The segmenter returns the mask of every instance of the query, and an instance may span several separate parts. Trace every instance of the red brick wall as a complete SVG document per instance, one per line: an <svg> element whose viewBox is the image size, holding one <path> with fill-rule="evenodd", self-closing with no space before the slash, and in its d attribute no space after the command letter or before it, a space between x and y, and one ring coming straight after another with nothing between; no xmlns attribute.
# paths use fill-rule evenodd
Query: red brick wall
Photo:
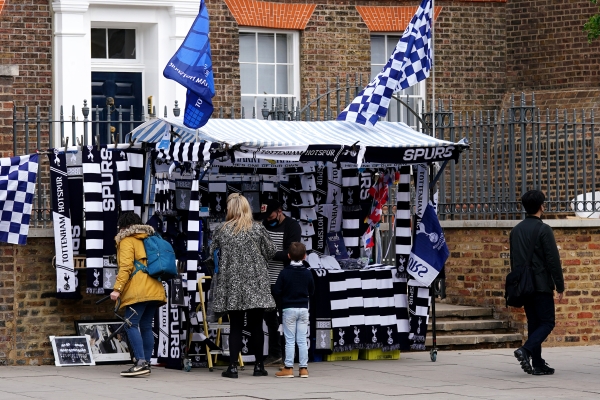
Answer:
<svg viewBox="0 0 600 400"><path fill-rule="evenodd" d="M13 85L14 77L10 76L0 76L0 157L4 157L11 156L13 151L12 139L13 103L14 94L13 91Z"/></svg>
<svg viewBox="0 0 600 400"><path fill-rule="evenodd" d="M483 1L473 2L439 1L435 8L441 7L436 33L436 98L453 98L456 110L492 109L499 106L505 89L506 57L505 39L506 23L506 4L501 1ZM343 83L348 73L353 80L355 74L363 74L363 85L367 84L370 76L370 32L357 10L356 5L374 5L373 1L351 1L343 3L334 0L316 1L287 0L283 3L318 4L301 35L300 52L301 102L304 106L307 91L314 100L317 84L321 95L326 92L327 79L334 83L335 77L339 75ZM216 107L226 107L227 116L232 104L239 108L238 25L224 3L218 0L208 0L207 5L211 18L211 42L215 75L216 95L213 101ZM418 1L388 1L376 1L378 7L418 6ZM335 112L335 95L331 101Z"/></svg>
<svg viewBox="0 0 600 400"><path fill-rule="evenodd" d="M507 62L506 43L507 8L504 2L483 2L471 3L438 1L435 5L443 7L435 28L435 81L436 98L448 99L452 98L455 111L487 110L497 108L500 104L505 91ZM431 96L431 86L429 92Z"/></svg>
<svg viewBox="0 0 600 400"><path fill-rule="evenodd" d="M239 55L239 43L238 26L233 16L225 4L222 0L207 0L206 3L210 18L210 35L213 69L215 80L215 96L213 99L213 104L215 108L214 117L218 118L219 107L224 107L228 116L231 105L235 105L239 118L240 98L240 74L238 61Z"/></svg>
<svg viewBox="0 0 600 400"><path fill-rule="evenodd" d="M98 306L93 303L100 297L85 294L85 288L81 291L83 300L58 300L53 296L56 289L56 272L51 263L54 252L54 241L53 237L43 238L33 238L31 231L27 246L0 244L0 365L37 365L54 363L52 348L48 336L75 335L74 321L82 319L113 319L112 304L110 300ZM85 278L82 272L81 276L85 285Z"/></svg>
<svg viewBox="0 0 600 400"><path fill-rule="evenodd" d="M26 101L29 106L38 104L44 108L50 105L52 100L52 22L51 7L48 0L6 0L0 16L0 63L4 65L18 65L20 74L14 80L15 100L18 106L22 106Z"/></svg>
<svg viewBox="0 0 600 400"><path fill-rule="evenodd" d="M507 15L511 16L506 28L507 56L507 91L565 89L600 87L600 40L588 44L583 26L590 16L598 12L598 7L593 5L589 0L514 0L507 3Z"/></svg>
<svg viewBox="0 0 600 400"><path fill-rule="evenodd" d="M509 249L508 240L511 227L506 228L445 228L444 230L451 254L446 265L447 287L447 302L454 304L493 307L497 317L510 320L511 326L526 334L525 316L522 309L506 308L504 297L504 281L509 269ZM585 228L553 228L562 263L565 280L565 295L561 303L556 305L556 326L546 343L551 346L600 344L600 327L598 323L600 316L600 226Z"/></svg>

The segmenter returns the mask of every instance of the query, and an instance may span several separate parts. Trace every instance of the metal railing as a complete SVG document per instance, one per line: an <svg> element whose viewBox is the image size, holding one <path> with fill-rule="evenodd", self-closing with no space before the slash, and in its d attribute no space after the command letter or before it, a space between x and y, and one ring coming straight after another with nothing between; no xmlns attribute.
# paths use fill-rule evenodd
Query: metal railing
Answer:
<svg viewBox="0 0 600 400"><path fill-rule="evenodd" d="M591 213L600 211L600 193L597 188L596 166L600 145L600 134L596 125L593 111L541 110L536 107L533 94L529 105L522 94L520 104L511 103L509 109L471 113L454 113L451 102L437 101L435 137L455 142L465 137L472 147L463 153L457 163L449 163L439 181L439 211L441 219L518 219L524 215L519 198L525 191L534 188L543 190L547 195L546 213L558 217L573 215L575 210ZM25 154L50 147L49 143L67 144L68 138L79 145L121 142L129 131L147 119L143 113L141 121L123 118L124 110L117 108L111 111L117 117L100 120L100 108L90 109L85 101L79 114L73 106L69 116L61 106L58 119L52 119L52 108L43 110L39 107L15 106L13 114L13 154ZM331 119L340 108L342 99L347 103L362 86L362 79L358 76L353 84L347 78L345 86L341 86L338 78L334 86L312 99L307 98L306 106L287 107L287 102L273 101L271 109L266 108L261 111L263 118L293 121L308 117L309 120ZM48 161L42 155L38 186L33 209L32 226L45 227L51 223ZM431 113L423 113L416 123L431 136ZM236 118L235 108L231 106L229 116L222 107L214 112L216 118ZM405 107L404 114L419 114L395 97L390 107ZM172 111L177 117L181 110L176 102ZM573 202L576 196L589 193L587 197ZM163 115L167 118L168 112L165 106ZM243 108L240 116L246 117ZM155 116L156 110L148 116Z"/></svg>
<svg viewBox="0 0 600 400"><path fill-rule="evenodd" d="M535 106L535 95L530 96L532 101L528 104L523 93L519 104L514 104L514 94L507 110L472 113L453 113L451 101L447 109L440 99L436 113L436 137L455 142L465 137L471 145L470 150L463 153L457 163L450 164L440 179L439 188L439 211L441 219L518 219L524 216L520 201L520 196L530 189L541 189L546 195L545 214L559 219L574 215L574 211L581 211L587 217L598 217L591 214L600 211L600 194L597 190L596 169L598 151L600 147L600 133L594 118L594 110L541 110ZM425 114L426 126L431 127L431 114Z"/></svg>

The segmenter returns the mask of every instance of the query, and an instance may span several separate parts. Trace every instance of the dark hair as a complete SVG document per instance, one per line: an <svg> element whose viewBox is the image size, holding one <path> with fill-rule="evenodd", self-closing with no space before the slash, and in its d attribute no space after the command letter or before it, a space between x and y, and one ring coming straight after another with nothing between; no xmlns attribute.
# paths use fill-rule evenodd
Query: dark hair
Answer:
<svg viewBox="0 0 600 400"><path fill-rule="evenodd" d="M289 256L292 261L300 261L304 259L306 254L306 246L303 244L299 242L292 242L289 247L288 252Z"/></svg>
<svg viewBox="0 0 600 400"><path fill-rule="evenodd" d="M140 217L134 212L128 211L130 212L125 212L121 214L118 220L117 225L117 229L123 229L128 227L132 225L138 225L143 224L143 223Z"/></svg>
<svg viewBox="0 0 600 400"><path fill-rule="evenodd" d="M544 193L538 190L530 190L521 197L521 201L525 209L526 213L531 215L537 213L540 209L542 205L545 201L545 197Z"/></svg>

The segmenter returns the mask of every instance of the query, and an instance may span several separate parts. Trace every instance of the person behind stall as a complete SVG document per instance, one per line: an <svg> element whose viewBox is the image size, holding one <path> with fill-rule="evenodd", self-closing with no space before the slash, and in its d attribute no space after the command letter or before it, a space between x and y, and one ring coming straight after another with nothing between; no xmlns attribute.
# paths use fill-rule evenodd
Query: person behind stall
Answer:
<svg viewBox="0 0 600 400"><path fill-rule="evenodd" d="M120 309L125 308L125 317L131 322L131 326L126 327L130 344L133 349L135 364L130 368L120 373L122 377L131 377L145 375L151 372L149 363L151 358L154 345L154 338L152 330L152 325L156 309L166 303L165 291L161 282L145 273L140 271L131 277L135 270L134 261L138 260L146 266L146 255L143 239L154 234L154 229L150 226L142 224L141 218L133 212L125 212L119 218L117 224L118 232L116 238L118 272L113 290L109 297L114 301L121 299Z"/></svg>
<svg viewBox="0 0 600 400"><path fill-rule="evenodd" d="M216 314L228 313L230 324L229 344L230 352L230 363L226 371L222 372L223 377L238 378L237 357L242 348L242 330L244 326L244 315L247 315L247 325L244 329L250 332L250 353L256 357L253 376L267 376L268 372L264 369L263 358L263 345L264 341L263 322L264 310L276 307L271 293L267 268L268 262L277 250L265 228L260 223L254 223L249 203L245 197L238 193L234 193L228 196L226 221L214 231L209 254L213 255L216 249L220 249L216 287L214 288L213 309Z"/></svg>
<svg viewBox="0 0 600 400"><path fill-rule="evenodd" d="M275 256L269 262L268 270L272 290L284 266L289 264L288 251L291 242L301 242L301 229L299 223L295 220L291 218L287 218L283 213L281 205L276 199L268 199L261 207L263 223L277 249ZM279 329L280 322L278 316L278 311L282 310L279 303L276 309L265 312L265 322L268 328L269 338L269 354L265 361L265 366L281 366L282 362L282 350L281 339Z"/></svg>
<svg viewBox="0 0 600 400"><path fill-rule="evenodd" d="M283 311L283 328L285 339L285 367L274 375L277 377L294 378L293 368L295 353L295 343L298 343L299 359L299 377L308 379L308 357L307 334L309 317L308 310L309 297L314 293L315 285L311 272L307 269L311 266L306 261L306 248L304 244L297 242L292 242L289 247L288 256L291 261L280 273L273 291L275 297L280 299Z"/></svg>

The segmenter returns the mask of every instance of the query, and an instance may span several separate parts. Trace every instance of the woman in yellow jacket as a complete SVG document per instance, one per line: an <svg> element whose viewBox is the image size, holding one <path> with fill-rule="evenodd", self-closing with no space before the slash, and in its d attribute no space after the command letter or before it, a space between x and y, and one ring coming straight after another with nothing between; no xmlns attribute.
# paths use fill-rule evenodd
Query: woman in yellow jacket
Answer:
<svg viewBox="0 0 600 400"><path fill-rule="evenodd" d="M142 240L154 233L154 229L150 226L142 224L141 218L133 212L126 212L121 215L117 224L118 233L115 238L117 250L118 273L113 291L110 296L113 301L121 299L120 308L126 307L125 315L132 324L127 330L129 341L134 353L135 361L134 366L125 371L121 372L121 376L128 377L150 374L150 361L154 344L152 325L156 309L166 303L165 291L161 282L144 272L138 271L132 278L131 276L135 271L134 260L138 260L146 265L146 252Z"/></svg>

